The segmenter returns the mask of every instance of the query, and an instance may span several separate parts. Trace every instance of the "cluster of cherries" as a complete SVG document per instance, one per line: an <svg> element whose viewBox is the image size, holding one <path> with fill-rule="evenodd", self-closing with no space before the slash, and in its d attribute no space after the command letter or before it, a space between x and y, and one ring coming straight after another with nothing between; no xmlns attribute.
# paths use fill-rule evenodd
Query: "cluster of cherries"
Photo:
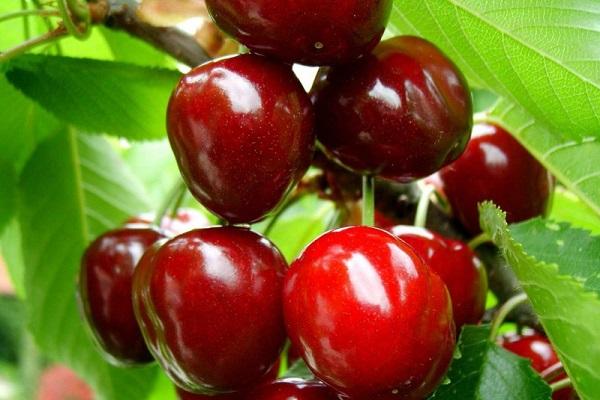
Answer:
<svg viewBox="0 0 600 400"><path fill-rule="evenodd" d="M440 171L441 190L466 228L474 234L479 231L477 202L491 198L507 211L510 222L526 219L544 212L553 185L546 171L507 133L494 125L477 126L472 141L472 107L469 87L457 67L434 45L417 37L401 36L380 43L391 9L392 0L295 1L286 7L268 0L205 0L216 24L250 49L251 53L209 62L186 73L173 93L168 110L168 135L184 181L197 200L228 225L209 228L206 220L190 211L163 220L159 230L147 218L137 219L96 239L83 256L80 280L80 294L84 312L101 347L115 364L138 365L156 360L177 386L182 399L355 399L424 399L441 383L451 361L460 326L478 323L483 315L487 288L485 270L469 246L422 228L399 226L380 228L354 226L330 231L313 241L289 267L276 245L248 227L271 213L305 174L312 161L316 140L328 157L353 172L408 183ZM276 380L277 362L288 338L318 380ZM291 69L292 63L322 66L311 93L307 94Z"/></svg>

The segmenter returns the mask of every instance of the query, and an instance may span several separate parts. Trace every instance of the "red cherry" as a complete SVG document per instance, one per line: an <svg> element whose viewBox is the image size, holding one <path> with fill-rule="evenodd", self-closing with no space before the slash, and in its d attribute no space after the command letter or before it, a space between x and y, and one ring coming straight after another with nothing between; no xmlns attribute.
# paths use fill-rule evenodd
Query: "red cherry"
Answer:
<svg viewBox="0 0 600 400"><path fill-rule="evenodd" d="M251 391L246 398L248 400L287 400L291 399L298 400L336 400L337 397L334 391L321 382L315 381L306 381L299 379L286 379L265 384Z"/></svg>
<svg viewBox="0 0 600 400"><path fill-rule="evenodd" d="M503 338L501 345L507 350L522 357L531 360L533 369L540 373L561 363L552 345L546 337L536 333L529 333L524 335L514 335ZM553 400L569 400L577 398L576 394L572 388L566 388L553 393ZM562 374L556 378L553 382L566 378L566 374Z"/></svg>
<svg viewBox="0 0 600 400"><path fill-rule="evenodd" d="M36 400L94 400L94 395L89 385L68 368L60 365L53 365L45 370L40 377L37 392Z"/></svg>
<svg viewBox="0 0 600 400"><path fill-rule="evenodd" d="M265 238L247 229L232 227L214 227L188 232L169 241L140 264L135 274L133 295L136 313L151 351L170 377L183 389L201 394L216 394L239 390L261 379L268 372L279 356L285 340L281 301L282 284L286 263L280 252Z"/></svg>
<svg viewBox="0 0 600 400"><path fill-rule="evenodd" d="M175 236L194 229L204 228L210 226L209 220L201 213L195 209L187 208L180 208L174 217L167 215L164 217L161 223L161 227L168 235ZM128 227L128 226L141 224L144 225L150 225L154 222L155 216L153 213L146 213L130 218L125 222L124 226Z"/></svg>
<svg viewBox="0 0 600 400"><path fill-rule="evenodd" d="M508 223L523 221L544 214L549 205L553 186L553 179L544 167L520 144L506 131L499 126L487 124L477 124L474 128L472 138L464 154L454 163L440 171L444 191L456 216L469 232L476 234L481 232L477 204L490 199L506 212Z"/></svg>
<svg viewBox="0 0 600 400"><path fill-rule="evenodd" d="M97 341L105 353L105 357L114 364L138 364L151 362L153 359L147 348L135 318L132 303L132 281L135 268L146 249L163 237L160 233L149 228L123 228L106 233L95 240L87 249L82 259L79 281L79 291L82 308Z"/></svg>
<svg viewBox="0 0 600 400"><path fill-rule="evenodd" d="M339 162L356 172L381 175L386 178L404 182L427 176L458 158L463 151L469 139L472 123L472 107L470 91L464 77L454 64L434 45L422 39L408 36L401 36L381 43L372 54L354 64L323 70L312 91L316 112L317 136L328 154Z"/></svg>
<svg viewBox="0 0 600 400"><path fill-rule="evenodd" d="M263 218L274 209L290 189L302 177L309 165L314 150L313 113L310 100L289 66L281 65L259 56L247 54L211 62L196 68L183 77L172 95L168 110L168 130L169 138L183 177L191 192L205 207L220 217L232 223L253 223Z"/></svg>
<svg viewBox="0 0 600 400"><path fill-rule="evenodd" d="M481 319L485 311L485 307L487 291L487 274L481 262L467 244L456 240L448 239L426 229L410 226L399 225L388 229L395 235L409 244L423 259L430 268L441 277L448 289L452 302L453 313L457 332L466 324L477 324Z"/></svg>
<svg viewBox="0 0 600 400"><path fill-rule="evenodd" d="M361 398L373 398L377 395L393 393L417 393L424 397L440 383L451 361L455 340L455 332L449 295L441 279L432 273L410 246L389 233L376 228L364 227L351 227L328 232L312 242L292 265L286 276L284 291L284 311L288 333L292 342L301 352L306 363L319 379L346 395Z"/></svg>
<svg viewBox="0 0 600 400"><path fill-rule="evenodd" d="M391 10L392 0L339 0L334 2L317 0L272 1L268 0L206 0L208 10L218 26L254 52L276 58L289 63L298 63L312 65L330 65L350 62L367 53L375 47L383 35Z"/></svg>
<svg viewBox="0 0 600 400"><path fill-rule="evenodd" d="M208 395L196 394L188 392L180 388L176 388L177 394L180 400L245 400L243 394L239 393L231 393L215 395Z"/></svg>

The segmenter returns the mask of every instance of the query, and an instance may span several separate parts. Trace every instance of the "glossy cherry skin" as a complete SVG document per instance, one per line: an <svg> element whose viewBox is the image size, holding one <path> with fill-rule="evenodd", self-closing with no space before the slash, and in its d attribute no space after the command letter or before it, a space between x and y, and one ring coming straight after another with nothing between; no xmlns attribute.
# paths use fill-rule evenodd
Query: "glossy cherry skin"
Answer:
<svg viewBox="0 0 600 400"><path fill-rule="evenodd" d="M232 227L217 227L191 231L170 240L138 267L134 279L134 303L137 317L151 352L170 377L177 385L190 392L209 395L237 391L257 382L267 373L278 358L286 338L282 312L281 293L284 273L287 266L283 256L267 239L247 229Z"/></svg>
<svg viewBox="0 0 600 400"><path fill-rule="evenodd" d="M327 154L339 163L356 172L376 175L402 182L406 182L427 176L458 158L462 153L469 139L472 125L472 104L469 88L461 72L438 48L423 39L409 36L401 36L383 42L368 56L353 64L322 70L312 90L312 97L315 105L317 138L323 145Z"/></svg>
<svg viewBox="0 0 600 400"><path fill-rule="evenodd" d="M486 296L488 287L486 270L481 262L468 245L460 241L447 238L423 228L403 225L397 225L388 230L410 245L423 259L428 266L441 277L448 289L452 302L453 314L457 332L466 324L478 324L485 311Z"/></svg>
<svg viewBox="0 0 600 400"><path fill-rule="evenodd" d="M540 373L560 363L560 361L552 345L546 337L536 333L521 335L514 335L503 338L501 345L507 350L524 358L531 360L533 369ZM553 400L567 400L576 399L577 397L573 389L567 388L553 393ZM555 378L554 382L563 379L567 375L563 374Z"/></svg>
<svg viewBox="0 0 600 400"><path fill-rule="evenodd" d="M188 392L180 388L176 388L177 393L179 400L245 400L243 394L239 393L230 393L215 395L210 395L196 394Z"/></svg>
<svg viewBox="0 0 600 400"><path fill-rule="evenodd" d="M194 69L183 77L172 95L168 109L168 136L182 175L191 192L205 207L218 216L232 223L253 223L265 217L281 200L303 175L309 166L314 148L314 116L310 100L289 66L279 64L260 56L247 54L210 62Z"/></svg>
<svg viewBox="0 0 600 400"><path fill-rule="evenodd" d="M368 227L349 227L329 232L314 240L292 265L286 276L284 291L284 312L288 334L292 342L301 352L304 360L318 378L346 396L360 399L395 393L405 394L416 393L425 397L441 382L451 360L455 342L455 331L449 295L441 279L429 269L409 245L386 231Z"/></svg>
<svg viewBox="0 0 600 400"><path fill-rule="evenodd" d="M336 393L324 384L317 381L306 381L299 379L285 379L264 384L249 392L247 396L244 400L287 400L291 399L296 400L337 400Z"/></svg>
<svg viewBox="0 0 600 400"><path fill-rule="evenodd" d="M554 182L547 170L518 142L506 131L499 126L488 124L477 124L474 128L472 138L465 152L457 161L440 171L440 176L443 186L443 190L451 205L454 215L470 233L476 234L481 231L479 223L478 203L488 200L492 201L507 213L508 222L513 223L536 217L545 213L550 203Z"/></svg>
<svg viewBox="0 0 600 400"><path fill-rule="evenodd" d="M162 220L160 228L167 234L170 236L175 236L194 229L204 228L210 226L210 221L200 212L194 209L188 208L179 208L175 216L166 215ZM124 227L141 224L149 226L154 222L155 216L153 213L146 213L130 218L125 222Z"/></svg>
<svg viewBox="0 0 600 400"><path fill-rule="evenodd" d="M122 228L104 234L95 240L86 250L82 259L79 280L79 293L82 309L96 340L104 351L107 359L114 364L121 365L151 363L153 359L147 348L135 318L132 303L132 281L135 268L146 249L162 238L162 234L149 228Z"/></svg>
<svg viewBox="0 0 600 400"><path fill-rule="evenodd" d="M206 0L209 12L219 27L256 53L265 55L290 63L298 63L310 65L332 65L350 62L371 51L379 42L384 32L392 8L392 0L339 0L334 2L318 0L281 0L275 2L271 0Z"/></svg>

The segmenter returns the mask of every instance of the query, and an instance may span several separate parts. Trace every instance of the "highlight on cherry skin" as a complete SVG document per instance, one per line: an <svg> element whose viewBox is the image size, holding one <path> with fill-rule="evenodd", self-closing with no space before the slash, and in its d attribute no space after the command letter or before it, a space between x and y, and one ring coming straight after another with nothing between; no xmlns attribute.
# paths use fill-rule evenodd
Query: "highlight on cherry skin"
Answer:
<svg viewBox="0 0 600 400"><path fill-rule="evenodd" d="M167 215L163 217L160 227L164 232L170 236L175 236L194 229L204 228L210 226L210 222L206 216L196 209L190 208L179 208L173 216ZM149 226L153 224L155 217L155 213L145 213L130 218L125 221L124 226L139 225L141 224Z"/></svg>
<svg viewBox="0 0 600 400"><path fill-rule="evenodd" d="M178 386L193 393L213 395L244 390L260 381L269 372L281 353L286 337L283 320L281 295L284 273L288 266L278 249L264 237L245 228L231 227L212 227L188 232L170 240L142 261L135 272L133 296L135 312L151 352L168 375Z"/></svg>
<svg viewBox="0 0 600 400"><path fill-rule="evenodd" d="M309 98L290 67L257 55L246 54L205 63L183 76L173 93L167 111L167 129L169 139L183 178L191 192L199 202L218 217L234 224L253 223L265 218L282 200L301 178L309 167L315 145L313 109Z"/></svg>
<svg viewBox="0 0 600 400"><path fill-rule="evenodd" d="M312 100L315 105L317 138L328 155L346 167L358 173L375 175L402 182L409 182L429 175L455 160L462 154L471 134L472 122L472 102L468 85L460 70L436 47L425 39L409 36L399 36L380 43L371 54L352 64L322 69L311 91Z"/></svg>
<svg viewBox="0 0 600 400"><path fill-rule="evenodd" d="M314 0L300 0L277 2L266 0L206 0L206 4L211 15L220 28L243 44L255 53L272 57L287 63L297 63L311 65L334 65L352 62L372 50L379 42L383 34L391 12L393 0L340 0L333 2Z"/></svg>
<svg viewBox="0 0 600 400"><path fill-rule="evenodd" d="M504 336L500 340L500 344L507 350L522 357L530 360L532 364L532 368L543 376L550 371L562 368L562 365L553 347L548 338L541 334L531 330L527 330L522 334L513 334ZM566 388L553 392L552 400L574 400L579 398L572 388ZM564 373L558 375L551 382L556 382L568 376Z"/></svg>
<svg viewBox="0 0 600 400"><path fill-rule="evenodd" d="M102 234L88 247L82 258L78 287L79 300L80 306L96 341L100 346L106 359L115 365L130 365L150 363L153 359L145 344L142 334L135 319L132 301L132 283L134 271L145 250L165 236L148 227L130 228L126 227Z"/></svg>
<svg viewBox="0 0 600 400"><path fill-rule="evenodd" d="M505 129L497 125L489 123L478 123L473 130L473 135L463 155L456 161L439 172L443 194L449 201L453 214L472 235L480 234L478 203L489 199L506 212L508 223L514 223L544 215L549 208L554 187L554 180L550 173Z"/></svg>
<svg viewBox="0 0 600 400"><path fill-rule="evenodd" d="M450 298L443 282L423 261L409 245L388 232L371 227L349 227L328 232L313 241L292 264L286 276L283 296L286 327L290 339L316 377L344 395L360 399L392 394L401 395L426 396L434 390L443 379L452 357L455 341L455 329Z"/></svg>
<svg viewBox="0 0 600 400"><path fill-rule="evenodd" d="M484 314L488 287L486 270L479 259L466 243L443 237L436 233L423 228L403 225L398 225L387 229L392 233L410 245L432 270L441 277L448 289L452 300L454 320L458 334L463 325L479 323Z"/></svg>

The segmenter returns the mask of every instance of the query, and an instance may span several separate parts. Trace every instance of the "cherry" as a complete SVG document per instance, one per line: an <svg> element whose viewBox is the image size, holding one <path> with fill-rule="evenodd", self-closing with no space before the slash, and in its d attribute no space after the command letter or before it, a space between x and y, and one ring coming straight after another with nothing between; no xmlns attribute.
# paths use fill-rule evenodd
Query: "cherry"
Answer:
<svg viewBox="0 0 600 400"><path fill-rule="evenodd" d="M312 65L330 65L350 62L367 53L375 47L383 35L392 8L392 0L341 0L334 2L315 0L298 0L282 2L275 2L268 0L206 0L208 10L218 26L254 52L276 58L289 63L298 63Z"/></svg>
<svg viewBox="0 0 600 400"><path fill-rule="evenodd" d="M469 88L461 72L438 48L423 39L409 36L401 36L383 42L368 56L354 64L322 70L312 90L312 97L315 104L317 137L329 155L348 168L360 173L380 175L385 178L406 182L427 176L458 158L462 153L469 139L472 123L472 106Z"/></svg>
<svg viewBox="0 0 600 400"><path fill-rule="evenodd" d="M243 394L239 393L231 393L215 395L208 395L196 394L188 392L180 388L176 388L177 394L180 400L245 400Z"/></svg>
<svg viewBox="0 0 600 400"><path fill-rule="evenodd" d="M441 279L429 269L409 245L386 231L368 227L348 227L329 232L314 240L292 265L286 276L284 288L284 311L287 329L292 343L300 350L307 365L319 379L345 395L362 399L390 393L428 395L441 381L451 360L455 341L455 331L449 295Z"/></svg>
<svg viewBox="0 0 600 400"><path fill-rule="evenodd" d="M480 321L485 311L485 307L487 291L487 274L481 262L467 244L457 240L448 239L426 229L411 226L399 225L388 229L395 235L409 244L423 259L430 268L441 277L448 289L452 300L453 316L458 333L464 324L475 324Z"/></svg>
<svg viewBox="0 0 600 400"><path fill-rule="evenodd" d="M310 100L289 66L281 65L259 56L247 54L208 63L194 69L182 78L171 98L168 110L168 132L170 141L183 177L191 192L205 207L218 216L232 223L252 223L264 218L282 199L308 168L314 150L313 113Z"/></svg>
<svg viewBox="0 0 600 400"><path fill-rule="evenodd" d="M140 262L134 278L133 298L137 316L151 351L172 380L179 386L194 393L212 395L240 390L258 381L267 374L279 355L286 338L282 312L281 295L284 272L287 266L282 254L265 238L247 229L234 227L217 227L191 231L171 240Z"/></svg>
<svg viewBox="0 0 600 400"><path fill-rule="evenodd" d="M162 220L160 228L172 237L188 231L201 228L208 227L210 224L209 220L200 212L194 209L188 208L179 208L175 216L164 216ZM128 226L141 224L144 225L150 225L154 222L155 216L153 213L146 213L130 218L123 225Z"/></svg>
<svg viewBox="0 0 600 400"><path fill-rule="evenodd" d="M531 360L533 369L540 373L561 363L552 345L546 337L539 334L530 332L523 335L516 334L503 338L501 345L507 350L522 357ZM553 400L569 400L578 398L572 388L567 388L558 391L553 394ZM566 378L566 374L561 374L553 382Z"/></svg>
<svg viewBox="0 0 600 400"><path fill-rule="evenodd" d="M291 399L298 400L336 400L337 397L334 391L321 382L315 381L306 381L299 379L285 379L261 385L256 389L251 391L246 398L248 400L287 400Z"/></svg>
<svg viewBox="0 0 600 400"><path fill-rule="evenodd" d="M481 231L479 223L478 203L488 200L492 201L506 212L508 223L523 221L544 214L549 205L553 188L553 179L544 167L518 142L504 129L496 125L481 123L474 127L473 136L464 154L454 163L440 171L440 177L445 194L449 201L454 214L470 233L476 234Z"/></svg>
<svg viewBox="0 0 600 400"><path fill-rule="evenodd" d="M82 258L79 282L80 303L96 340L105 353L105 357L114 364L139 364L151 362L153 359L147 348L134 316L132 301L132 279L136 265L147 248L163 237L160 233L149 228L123 228L103 234L88 247Z"/></svg>

